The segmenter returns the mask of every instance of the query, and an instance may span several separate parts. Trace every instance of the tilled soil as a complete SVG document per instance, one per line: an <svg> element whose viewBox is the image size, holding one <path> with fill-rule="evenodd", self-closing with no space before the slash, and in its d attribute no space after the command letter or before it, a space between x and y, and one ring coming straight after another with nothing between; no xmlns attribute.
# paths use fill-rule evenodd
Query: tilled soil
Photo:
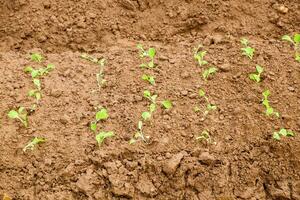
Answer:
<svg viewBox="0 0 300 200"><path fill-rule="evenodd" d="M268 0L254 1L231 0L223 1L177 0L157 1L138 0L72 1L2 0L0 6L0 100L0 196L6 194L17 200L75 200L146 199L173 200L177 199L196 200L233 200L237 199L254 200L296 200L300 199L300 64L293 59L293 47L280 39L282 35L300 32L300 0L284 1ZM44 64L53 63L56 68L41 79L43 96L38 109L29 115L29 128L24 128L21 123L8 119L7 111L23 106L29 109L34 100L26 95L33 86L31 77L22 70L29 65L37 68L42 65L29 61L30 52L39 52L45 56ZM142 95L146 89L158 95L158 103L168 98L174 103L173 108L167 111L158 106L150 121L145 123L144 134L150 137L149 144L140 141L130 145L129 141L137 130L137 125L143 111L147 110L149 103ZM108 109L109 119L98 124L102 130L114 131L115 137L108 139L99 147L89 127L100 105ZM140 69L141 62L136 46L139 42L146 47L156 47L155 69ZM97 65L79 58L84 51L95 57L108 60L104 71L107 82L104 88L98 89L96 78L99 69ZM208 97L219 108L204 117L202 112L194 113L194 106L205 106L205 101L197 95L200 88L204 89ZM267 89L271 90L270 103L282 115L278 118L265 116L262 101L262 92ZM193 48L202 43L207 53L206 60L211 64L200 68L193 56ZM256 51L252 61L241 55L240 37L247 37ZM297 136L275 141L271 134L281 128L288 128L295 132ZM22 152L23 147L35 136L44 137L48 140L32 151ZM255 71L255 64L263 66L264 70L261 83L255 83L248 78L249 74ZM207 81L203 80L201 73L210 65L217 66L218 72ZM209 132L213 142L209 143L195 139L204 129ZM145 73L156 76L156 85L152 86L140 78Z"/></svg>

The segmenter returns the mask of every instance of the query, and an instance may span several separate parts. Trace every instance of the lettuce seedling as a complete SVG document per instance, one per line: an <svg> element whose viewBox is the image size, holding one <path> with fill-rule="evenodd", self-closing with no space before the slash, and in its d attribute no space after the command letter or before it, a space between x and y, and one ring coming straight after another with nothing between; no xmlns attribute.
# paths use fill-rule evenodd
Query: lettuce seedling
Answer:
<svg viewBox="0 0 300 200"><path fill-rule="evenodd" d="M261 80L261 75L264 69L262 69L264 68L258 65L256 65L256 70L257 74L253 74L255 73L249 75L249 78L252 80L257 82L258 84Z"/></svg>
<svg viewBox="0 0 300 200"><path fill-rule="evenodd" d="M264 98L262 101L262 103L266 108L266 112L265 112L267 116L276 115L274 116L278 117L280 116L278 112L274 111L274 109L270 106L268 98L270 94L270 91L269 90L265 90L262 94Z"/></svg>
<svg viewBox="0 0 300 200"><path fill-rule="evenodd" d="M242 38L240 42L241 42L241 44L245 47L241 48L242 52L242 55L244 55L248 57L248 58L252 60L254 55L255 49L250 47L249 45L249 41L245 38Z"/></svg>
<svg viewBox="0 0 300 200"><path fill-rule="evenodd" d="M98 84L98 87L101 88L106 82L106 80L104 78L104 71L106 60L107 59L101 58L103 59L98 59L91 56L87 54L81 54L80 58L87 60L93 63L98 65L99 67L99 71L96 75L96 79Z"/></svg>
<svg viewBox="0 0 300 200"><path fill-rule="evenodd" d="M143 123L144 122L140 121L138 123L138 130L133 137L129 142L129 144L133 144L137 142L139 140L141 140L145 142L146 143L148 143L149 137L150 136L144 136L143 129Z"/></svg>
<svg viewBox="0 0 300 200"><path fill-rule="evenodd" d="M290 130L284 129L286 128L281 128L280 131L276 132L273 133L273 139L278 140L280 140L282 136L287 137L293 137L295 136L294 132L293 132Z"/></svg>
<svg viewBox="0 0 300 200"><path fill-rule="evenodd" d="M172 108L172 102L169 100L163 100L165 101L161 101L163 102L161 103L163 107L163 108L167 110Z"/></svg>
<svg viewBox="0 0 300 200"><path fill-rule="evenodd" d="M41 54L37 53L33 53L30 55L30 59L35 62L42 62L43 58L43 56Z"/></svg>
<svg viewBox="0 0 300 200"><path fill-rule="evenodd" d="M204 130L197 138L196 136L196 140L205 141L210 144L216 144L216 142L213 142L213 141L208 131L206 130Z"/></svg>
<svg viewBox="0 0 300 200"><path fill-rule="evenodd" d="M145 90L143 94L145 98L146 98L153 103L157 103L156 102L157 95L151 95L151 92L149 90Z"/></svg>
<svg viewBox="0 0 300 200"><path fill-rule="evenodd" d="M207 51L197 51L199 50L195 51L194 56L194 58L197 62L198 60L199 65L202 66L207 64L209 63L205 60L204 59L205 54L206 56Z"/></svg>
<svg viewBox="0 0 300 200"><path fill-rule="evenodd" d="M300 49L300 34L296 33L295 35L294 33L293 39L288 35L284 35L282 38L282 40L290 42L293 46L295 50L295 60L299 62L300 62L300 51L299 53Z"/></svg>
<svg viewBox="0 0 300 200"><path fill-rule="evenodd" d="M154 68L155 64L154 63L154 58L156 54L156 50L154 48L150 48L147 50L145 50L141 44L138 44L137 47L139 49L140 53L141 54L139 54L141 58L142 58L146 57L150 59L150 62L141 64L140 67L145 68Z"/></svg>
<svg viewBox="0 0 300 200"><path fill-rule="evenodd" d="M206 80L207 80L209 76L215 74L217 72L217 68L213 67L209 67L211 68L205 70L202 74L203 78Z"/></svg>
<svg viewBox="0 0 300 200"><path fill-rule="evenodd" d="M24 70L24 72L29 73L31 74L32 78L37 78L39 77L47 74L55 68L56 67L52 64L48 64L45 68L41 68L36 70L37 69L33 69L31 66L27 66Z"/></svg>
<svg viewBox="0 0 300 200"><path fill-rule="evenodd" d="M25 152L28 150L32 150L30 151L34 150L37 145L42 143L46 142L46 139L44 138L36 137L30 141L23 149L24 153Z"/></svg>
<svg viewBox="0 0 300 200"><path fill-rule="evenodd" d="M199 92L199 96L204 98L206 102L206 106L204 111L204 115L207 115L209 112L217 109L217 106L213 104L211 104L204 90L200 89ZM195 112L198 112L202 110L200 108L196 106L194 109Z"/></svg>
<svg viewBox="0 0 300 200"><path fill-rule="evenodd" d="M12 119L16 119L20 121L25 127L28 127L28 123L27 112L24 107L20 107L16 112L16 110L12 110L8 113L8 117Z"/></svg>
<svg viewBox="0 0 300 200"><path fill-rule="evenodd" d="M110 138L114 136L114 133L111 131L107 132L100 132L100 133L96 135L96 140L98 143L99 147L100 147L102 143L103 143L106 138Z"/></svg>
<svg viewBox="0 0 300 200"><path fill-rule="evenodd" d="M151 85L155 85L155 78L154 77L149 75L143 74L142 76L142 80L148 81Z"/></svg>

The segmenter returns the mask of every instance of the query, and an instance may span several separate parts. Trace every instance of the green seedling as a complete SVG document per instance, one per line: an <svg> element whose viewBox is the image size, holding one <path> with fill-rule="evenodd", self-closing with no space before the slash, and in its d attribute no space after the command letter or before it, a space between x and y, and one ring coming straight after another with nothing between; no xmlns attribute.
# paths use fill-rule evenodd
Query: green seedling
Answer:
<svg viewBox="0 0 300 200"><path fill-rule="evenodd" d="M200 50L202 47L202 45L200 45L196 48L194 48L194 59L199 62L197 63L201 66L208 64L208 63L204 58L207 53L207 51L202 50L201 52Z"/></svg>
<svg viewBox="0 0 300 200"><path fill-rule="evenodd" d="M292 37L288 35L284 35L282 38L282 40L290 42L293 46L295 50L295 60L299 62L300 62L300 34L296 33L296 35L295 33L292 39Z"/></svg>
<svg viewBox="0 0 300 200"><path fill-rule="evenodd" d="M172 107L172 102L169 100L163 100L165 101L161 101L163 102L161 103L163 108L167 110L171 109Z"/></svg>
<svg viewBox="0 0 300 200"><path fill-rule="evenodd" d="M33 53L30 55L30 59L35 62L42 62L43 58L43 56L41 54L37 53Z"/></svg>
<svg viewBox="0 0 300 200"><path fill-rule="evenodd" d="M154 77L149 75L143 74L142 76L142 80L148 81L151 85L155 85L155 78Z"/></svg>
<svg viewBox="0 0 300 200"><path fill-rule="evenodd" d="M143 112L142 115L143 120L146 121L150 119L151 117L151 112Z"/></svg>
<svg viewBox="0 0 300 200"><path fill-rule="evenodd" d="M211 68L205 70L202 74L202 75L205 80L207 80L209 77L210 76L216 73L217 72L217 68L213 67L209 67Z"/></svg>
<svg viewBox="0 0 300 200"><path fill-rule="evenodd" d="M30 73L32 77L33 78L37 78L39 77L47 74L55 68L56 67L52 64L48 64L46 67L46 68L34 69L30 66L27 67L23 70L27 73Z"/></svg>
<svg viewBox="0 0 300 200"><path fill-rule="evenodd" d="M261 81L261 75L264 69L262 69L264 68L258 65L256 65L256 70L257 74L253 74L255 73L249 75L249 78L254 81L258 83Z"/></svg>
<svg viewBox="0 0 300 200"><path fill-rule="evenodd" d="M104 78L104 71L106 60L104 58L100 59L95 58L87 54L82 54L80 57L83 59L87 60L96 64L99 66L99 71L96 75L96 79L98 84L99 89L100 88L104 85L105 85L106 81Z"/></svg>
<svg viewBox="0 0 300 200"><path fill-rule="evenodd" d="M145 50L141 44L138 44L137 47L139 49L140 53L141 54L139 54L141 58L142 58L146 57L150 59L150 62L141 64L140 67L145 68L154 68L155 66L154 62L154 58L156 54L156 50L154 48L150 48L147 50Z"/></svg>
<svg viewBox="0 0 300 200"><path fill-rule="evenodd" d="M114 133L111 131L107 132L100 132L100 133L96 135L96 140L98 143L99 147L100 147L102 143L103 143L106 138L110 138L114 136Z"/></svg>
<svg viewBox="0 0 300 200"><path fill-rule="evenodd" d="M284 129L286 128L281 128L280 131L276 132L273 133L273 139L278 140L282 139L280 138L284 136L285 137L293 137L295 136L294 132L293 132L290 130Z"/></svg>
<svg viewBox="0 0 300 200"><path fill-rule="evenodd" d="M216 142L213 142L213 141L208 131L206 130L204 130L197 138L196 136L196 140L203 141L205 141L210 144L216 144Z"/></svg>
<svg viewBox="0 0 300 200"><path fill-rule="evenodd" d="M242 52L242 55L244 55L248 57L248 58L252 60L254 55L255 49L249 46L249 42L246 38L242 38L240 42L241 42L241 44L245 47L241 48Z"/></svg>
<svg viewBox="0 0 300 200"><path fill-rule="evenodd" d="M29 150L33 151L37 145L41 144L42 143L46 142L46 140L47 139L43 138L36 137L30 141L23 149L24 153L25 152L28 150Z"/></svg>
<svg viewBox="0 0 300 200"><path fill-rule="evenodd" d="M204 98L206 102L206 106L204 111L204 115L207 115L209 112L217 109L217 106L213 104L211 104L204 90L200 89L199 92L199 96ZM198 112L202 110L201 108L200 110L200 108L196 106L194 109L195 112Z"/></svg>
<svg viewBox="0 0 300 200"><path fill-rule="evenodd" d="M27 112L24 107L20 107L16 112L16 110L12 110L8 113L8 117L12 119L16 119L20 121L25 127L28 127L28 123Z"/></svg>
<svg viewBox="0 0 300 200"><path fill-rule="evenodd" d="M137 142L139 140L141 140L145 142L146 143L148 143L149 137L150 136L144 136L143 129L143 123L144 122L140 121L138 123L138 130L135 134L133 138L129 141L129 144L133 144Z"/></svg>
<svg viewBox="0 0 300 200"><path fill-rule="evenodd" d="M270 92L269 90L265 90L262 94L264 98L262 101L262 103L266 108L266 112L265 112L267 116L276 115L274 116L278 117L281 115L278 112L274 111L274 110L270 105L268 98L270 96Z"/></svg>
<svg viewBox="0 0 300 200"><path fill-rule="evenodd" d="M143 94L145 98L149 100L150 101L155 104L156 102L157 95L151 95L151 92L149 90L145 90Z"/></svg>
<svg viewBox="0 0 300 200"><path fill-rule="evenodd" d="M96 120L92 121L90 125L90 129L94 132L96 133L97 129L97 124L99 121L103 121L107 119L108 119L109 115L106 109L105 108L101 108L96 114L95 116Z"/></svg>

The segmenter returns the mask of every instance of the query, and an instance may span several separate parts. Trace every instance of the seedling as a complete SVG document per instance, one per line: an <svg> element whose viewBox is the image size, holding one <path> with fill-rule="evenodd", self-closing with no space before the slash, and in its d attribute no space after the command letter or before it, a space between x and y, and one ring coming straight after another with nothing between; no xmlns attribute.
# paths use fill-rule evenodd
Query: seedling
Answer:
<svg viewBox="0 0 300 200"><path fill-rule="evenodd" d="M155 78L154 77L149 75L143 74L142 76L142 80L148 81L151 85L155 85Z"/></svg>
<svg viewBox="0 0 300 200"><path fill-rule="evenodd" d="M25 127L28 127L28 123L27 112L24 107L20 107L16 112L16 110L12 110L8 113L8 117L12 119L16 119L20 121Z"/></svg>
<svg viewBox="0 0 300 200"><path fill-rule="evenodd" d="M244 55L248 57L248 58L252 60L254 55L255 49L249 46L249 42L246 38L242 38L240 42L241 42L241 44L245 47L241 48L242 52L242 55Z"/></svg>
<svg viewBox="0 0 300 200"><path fill-rule="evenodd" d="M106 60L104 58L100 59L98 59L88 55L89 54L82 54L80 57L83 59L87 60L96 64L99 66L99 71L96 75L96 79L98 84L98 87L101 88L106 82L106 80L104 78L104 71Z"/></svg>
<svg viewBox="0 0 300 200"><path fill-rule="evenodd" d="M254 81L258 83L261 81L261 75L264 69L262 69L264 68L258 65L256 65L256 70L257 74L253 74L255 73L249 75L249 78Z"/></svg>
<svg viewBox="0 0 300 200"><path fill-rule="evenodd" d="M100 132L100 133L96 135L96 140L98 143L99 147L100 147L102 143L103 143L106 138L110 138L114 136L114 133L111 131L107 132Z"/></svg>
<svg viewBox="0 0 300 200"><path fill-rule="evenodd" d="M151 112L143 112L142 115L143 120L146 121L150 119L151 117Z"/></svg>
<svg viewBox="0 0 300 200"><path fill-rule="evenodd" d="M204 115L207 115L209 112L217 109L217 106L213 104L211 104L204 90L200 89L199 92L199 96L204 98L206 102L206 107L204 111ZM196 106L194 109L195 112L198 112L202 110L201 108L200 110L200 108Z"/></svg>
<svg viewBox="0 0 300 200"><path fill-rule="evenodd" d="M217 72L217 68L213 67L209 67L211 68L205 70L202 74L203 78L206 80L207 80L209 76L215 74Z"/></svg>
<svg viewBox="0 0 300 200"><path fill-rule="evenodd" d="M33 53L30 55L30 59L35 62L42 62L43 58L43 56L41 54L37 53Z"/></svg>
<svg viewBox="0 0 300 200"><path fill-rule="evenodd" d="M262 93L264 98L262 101L263 101L262 103L266 108L266 112L265 112L267 116L276 115L274 116L278 117L280 116L278 112L274 111L274 109L270 106L268 98L270 95L270 91L268 90L266 90Z"/></svg>
<svg viewBox="0 0 300 200"><path fill-rule="evenodd" d="M150 137L148 136L144 136L143 129L143 123L144 122L140 121L138 123L138 130L135 134L133 138L129 141L129 144L133 144L137 142L139 140L141 140L145 142L146 143L148 143L148 141Z"/></svg>
<svg viewBox="0 0 300 200"><path fill-rule="evenodd" d="M49 64L45 67L47 68L41 68L36 70L34 69L30 66L27 67L23 70L27 73L30 73L33 79L47 74L56 67L52 64Z"/></svg>
<svg viewBox="0 0 300 200"><path fill-rule="evenodd" d="M46 142L46 139L44 138L36 137L30 141L23 149L24 153L25 152L28 150L29 150L33 151L37 145L42 143Z"/></svg>
<svg viewBox="0 0 300 200"><path fill-rule="evenodd" d="M216 142L213 142L213 141L208 131L206 130L204 130L197 138L196 136L196 140L203 141L205 141L210 144L216 144Z"/></svg>
<svg viewBox="0 0 300 200"><path fill-rule="evenodd" d="M199 65L202 66L208 64L208 63L204 58L207 52L207 51L202 50L201 52L200 49L201 47L202 49L202 45L199 45L198 47L194 49L194 58L197 62L198 60Z"/></svg>
<svg viewBox="0 0 300 200"><path fill-rule="evenodd" d="M169 100L163 100L165 101L161 101L163 102L161 103L163 108L167 110L171 109L172 107L172 102Z"/></svg>
<svg viewBox="0 0 300 200"><path fill-rule="evenodd" d="M145 50L141 44L138 44L137 47L139 49L140 53L141 54L139 54L141 58L142 58L146 57L150 59L150 62L141 64L140 67L145 68L154 68L155 64L154 63L154 58L156 54L156 50L154 48L150 48L147 50Z"/></svg>
<svg viewBox="0 0 300 200"><path fill-rule="evenodd" d="M293 40L289 35L285 35L282 37L282 41L283 40L290 42L293 46L295 50L295 60L299 62L300 62L300 51L299 53L300 49L300 34L296 33L295 35L294 33Z"/></svg>
<svg viewBox="0 0 300 200"><path fill-rule="evenodd" d="M144 97L148 99L150 101L155 104L156 102L157 95L151 95L151 92L149 90L145 90L143 94L144 94Z"/></svg>
<svg viewBox="0 0 300 200"><path fill-rule="evenodd" d="M294 132L293 132L290 130L284 129L286 128L281 128L280 131L276 132L273 133L273 139L278 140L280 140L282 136L287 137L293 137L295 136Z"/></svg>

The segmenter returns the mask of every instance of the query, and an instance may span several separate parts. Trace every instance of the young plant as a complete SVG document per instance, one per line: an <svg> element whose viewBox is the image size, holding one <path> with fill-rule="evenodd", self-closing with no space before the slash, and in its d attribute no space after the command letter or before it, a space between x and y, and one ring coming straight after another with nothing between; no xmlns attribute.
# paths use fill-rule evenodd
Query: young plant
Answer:
<svg viewBox="0 0 300 200"><path fill-rule="evenodd" d="M241 48L242 52L242 55L244 55L248 57L248 58L252 60L254 55L255 49L249 46L249 42L246 38L242 38L240 42L241 42L241 44L245 47Z"/></svg>
<svg viewBox="0 0 300 200"><path fill-rule="evenodd" d="M211 68L205 70L202 74L203 78L206 80L210 77L208 76L215 74L217 72L217 68L213 67L209 67Z"/></svg>
<svg viewBox="0 0 300 200"><path fill-rule="evenodd" d="M163 100L165 101L161 101L163 102L161 103L163 108L167 110L171 109L172 107L172 102L169 100Z"/></svg>
<svg viewBox="0 0 300 200"><path fill-rule="evenodd" d="M28 150L32 150L30 151L34 150L37 145L43 143L47 141L45 140L47 139L43 138L36 137L30 141L23 149L24 153L25 152Z"/></svg>
<svg viewBox="0 0 300 200"><path fill-rule="evenodd" d="M264 98L262 103L266 108L266 112L265 112L267 116L276 115L274 116L278 117L280 116L278 112L274 111L274 110L270 105L268 98L270 96L270 92L269 90L265 90L262 94Z"/></svg>
<svg viewBox="0 0 300 200"><path fill-rule="evenodd" d="M148 143L149 137L150 136L144 136L143 129L143 123L144 122L140 121L138 123L138 130L135 134L133 138L129 141L129 144L133 144L137 142L138 140L142 140L143 142Z"/></svg>
<svg viewBox="0 0 300 200"><path fill-rule="evenodd" d="M198 47L194 49L194 59L199 62L197 63L201 66L208 64L208 63L204 58L207 52L208 51L203 51L205 50L200 51L200 50L202 47L202 45L199 45Z"/></svg>
<svg viewBox="0 0 300 200"><path fill-rule="evenodd" d="M262 69L264 68L258 65L256 65L256 70L257 74L253 74L255 73L249 75L249 78L254 81L258 83L261 81L261 75L264 69Z"/></svg>
<svg viewBox="0 0 300 200"><path fill-rule="evenodd" d="M293 137L295 136L294 132L293 132L290 130L284 129L286 128L281 128L280 131L276 132L273 133L273 139L278 140L282 139L280 138L283 137Z"/></svg>
<svg viewBox="0 0 300 200"><path fill-rule="evenodd" d="M24 107L20 107L16 112L16 110L12 110L8 113L8 117L12 119L16 119L20 121L25 127L28 127L28 123L27 112Z"/></svg>
<svg viewBox="0 0 300 200"><path fill-rule="evenodd" d="M150 62L141 64L140 67L145 68L154 68L155 64L154 63L154 58L156 54L156 50L154 48L150 48L147 50L145 50L141 44L138 44L137 47L139 49L140 53L141 54L139 54L141 58L142 58L146 57L150 59Z"/></svg>
<svg viewBox="0 0 300 200"><path fill-rule="evenodd" d="M207 96L206 95L204 90L200 89L199 92L199 96L204 98L206 102L206 106L204 111L204 115L207 115L209 112L217 109L217 106L213 104L211 104ZM202 110L200 108L196 106L194 109L195 112L198 112Z"/></svg>
<svg viewBox="0 0 300 200"><path fill-rule="evenodd" d="M33 79L47 74L55 68L56 67L52 64L48 64L45 68L41 68L36 70L37 69L34 69L30 66L26 67L24 70L24 72L29 73L30 73Z"/></svg>
<svg viewBox="0 0 300 200"><path fill-rule="evenodd" d="M288 35L284 35L282 38L282 40L290 42L293 46L295 50L295 60L299 62L300 62L300 34L296 33L297 34L294 34L293 38Z"/></svg>
<svg viewBox="0 0 300 200"><path fill-rule="evenodd" d="M204 130L197 138L196 136L196 140L205 141L210 144L216 144L216 142L213 142L213 141L208 131L206 130Z"/></svg>
<svg viewBox="0 0 300 200"><path fill-rule="evenodd" d="M42 62L43 58L43 56L41 54L37 53L33 53L30 55L30 59L35 62Z"/></svg>
<svg viewBox="0 0 300 200"><path fill-rule="evenodd" d="M149 75L143 74L142 76L142 80L147 81L152 85L155 85L155 78L154 77Z"/></svg>
<svg viewBox="0 0 300 200"><path fill-rule="evenodd" d="M143 96L151 102L151 103L149 107L149 111L143 112L142 115L143 120L146 121L150 119L152 115L152 114L156 109L156 101L157 95L151 95L151 92L147 90L145 90L143 95L145 95Z"/></svg>
<svg viewBox="0 0 300 200"><path fill-rule="evenodd" d="M99 89L100 88L104 85L105 85L106 81L104 78L104 71L106 60L104 58L100 59L95 58L86 54L82 54L80 57L83 59L87 60L96 64L99 66L99 71L96 75L96 79L98 84Z"/></svg>
<svg viewBox="0 0 300 200"><path fill-rule="evenodd" d="M96 140L98 143L99 147L100 147L102 143L103 143L106 138L110 138L114 136L114 133L111 131L107 132L100 132L100 133L96 135Z"/></svg>

